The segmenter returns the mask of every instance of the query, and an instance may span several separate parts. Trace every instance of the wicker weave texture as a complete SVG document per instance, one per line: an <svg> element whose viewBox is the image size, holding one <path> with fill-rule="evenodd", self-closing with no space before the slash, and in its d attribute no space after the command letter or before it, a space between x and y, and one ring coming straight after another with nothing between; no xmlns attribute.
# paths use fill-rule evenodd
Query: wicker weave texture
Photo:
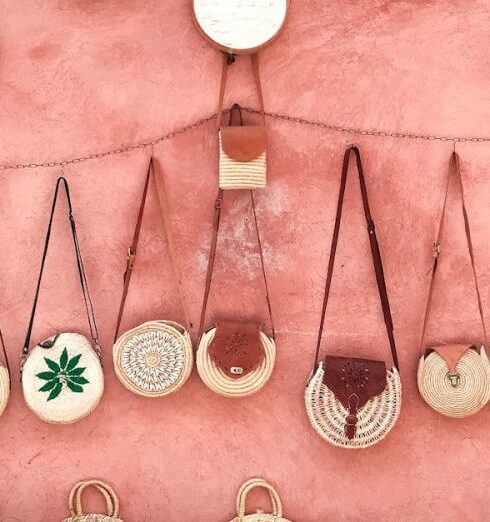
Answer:
<svg viewBox="0 0 490 522"><path fill-rule="evenodd" d="M266 173L267 169L266 150L257 158L251 161L245 162L236 161L226 154L222 147L220 133L219 142L219 187L224 190L241 189L258 189L266 187Z"/></svg>
<svg viewBox="0 0 490 522"><path fill-rule="evenodd" d="M387 385L384 391L366 403L363 407L358 410L355 438L349 439L345 433L345 429L348 412L330 389L323 383L324 371L324 363L321 362L312 378L307 385L305 393L305 406L310 423L319 435L326 441L335 446L352 449L369 447L381 441L391 430L399 417L401 406L401 381L398 371L394 368L387 372Z"/></svg>
<svg viewBox="0 0 490 522"><path fill-rule="evenodd" d="M165 396L178 390L187 380L192 370L193 364L193 356L192 345L190 336L183 326L174 322L161 320L146 322L122 334L116 342L113 349L113 361L116 374L123 385L130 391L139 395L151 398Z"/></svg>
<svg viewBox="0 0 490 522"><path fill-rule="evenodd" d="M445 361L438 353L434 351L420 358L418 367L417 380L419 391L425 401L431 408L445 416L457 418L467 417L476 413L490 401L490 364L485 348L481 346L480 353L474 349L468 349L462 356L456 366L456 372L458 376L457 382L454 386L448 376L450 372Z"/></svg>
<svg viewBox="0 0 490 522"><path fill-rule="evenodd" d="M209 347L216 333L216 328L212 328L202 335L200 340L196 356L196 364L199 375L208 388L220 395L231 398L248 396L260 390L267 382L272 374L274 368L276 355L275 341L263 332L259 332L264 351L264 357L260 365L245 376L235 379L227 376L215 363L209 354Z"/></svg>
<svg viewBox="0 0 490 522"><path fill-rule="evenodd" d="M10 395L10 378L9 373L6 367L0 365L0 415L2 415L8 403Z"/></svg>

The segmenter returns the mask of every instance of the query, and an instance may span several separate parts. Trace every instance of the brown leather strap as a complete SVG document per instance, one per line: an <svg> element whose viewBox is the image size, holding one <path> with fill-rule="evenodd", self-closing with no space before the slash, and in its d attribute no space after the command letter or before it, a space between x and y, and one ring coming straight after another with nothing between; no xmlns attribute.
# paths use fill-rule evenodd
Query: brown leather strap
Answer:
<svg viewBox="0 0 490 522"><path fill-rule="evenodd" d="M339 236L344 197L351 153L355 154L360 186L372 257L382 309L394 365L399 370L398 359L393 331L393 324L385 280L384 273L380 251L375 231L375 225L370 212L367 190L363 170L360 153L357 147L351 146L345 151L343 162L339 195L327 273L322 311L314 363L314 368L316 368L318 362L327 306L329 298L335 259Z"/></svg>
<svg viewBox="0 0 490 522"><path fill-rule="evenodd" d="M163 176L159 169L155 167L155 163L153 157L151 157L149 163L137 219L132 241L131 245L128 250L127 264L123 279L123 290L116 325L114 343L118 338L123 314L128 293L139 241L140 234L151 174L153 171L157 192L159 206L169 253L174 278L177 282L181 306L185 317L186 328L190 329L191 327L184 297L181 278L178 268L177 256L176 254L165 185Z"/></svg>
<svg viewBox="0 0 490 522"><path fill-rule="evenodd" d="M479 312L483 334L484 342L487 343L487 332L485 324L481 296L479 288L469 222L469 220L464 198L464 187L462 181L459 158L457 153L453 152L450 159L446 187L444 197L443 205L439 222L436 241L434 243L434 258L430 283L420 341L420 353L424 353L424 340L432 306L432 301L437 270L439 263L440 251L440 247L444 226L450 184L453 174L456 178L460 194L461 207L464 220L466 240L472 268Z"/></svg>
<svg viewBox="0 0 490 522"><path fill-rule="evenodd" d="M217 112L216 125L217 130L220 128L223 108L224 96L225 93L229 67L235 60L234 55L224 53L223 58L222 73L221 77L220 88ZM265 112L263 94L260 78L259 61L258 53L251 56L252 71L259 101L259 109L262 119L265 125Z"/></svg>
<svg viewBox="0 0 490 522"><path fill-rule="evenodd" d="M201 311L199 331L199 339L203 335L205 326L206 315L213 274L216 255L220 224L221 212L224 192L223 189L219 189L214 206L215 209L213 221L213 233L210 248L203 301ZM254 199L253 190L250 190L250 195L259 254L267 304L272 336L275 339L275 332L269 288L267 280L261 240L259 230Z"/></svg>

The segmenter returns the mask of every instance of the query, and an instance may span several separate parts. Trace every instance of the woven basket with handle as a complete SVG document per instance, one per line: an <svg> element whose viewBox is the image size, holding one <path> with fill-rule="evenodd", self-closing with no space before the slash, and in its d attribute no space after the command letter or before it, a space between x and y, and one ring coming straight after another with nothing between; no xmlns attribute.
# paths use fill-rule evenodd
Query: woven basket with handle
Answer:
<svg viewBox="0 0 490 522"><path fill-rule="evenodd" d="M100 480L87 480L76 483L69 494L69 508L71 516L61 522L124 522L119 517L119 500L115 492L111 486ZM97 489L101 493L105 500L107 509L107 514L85 514L82 505L82 494L89 486Z"/></svg>

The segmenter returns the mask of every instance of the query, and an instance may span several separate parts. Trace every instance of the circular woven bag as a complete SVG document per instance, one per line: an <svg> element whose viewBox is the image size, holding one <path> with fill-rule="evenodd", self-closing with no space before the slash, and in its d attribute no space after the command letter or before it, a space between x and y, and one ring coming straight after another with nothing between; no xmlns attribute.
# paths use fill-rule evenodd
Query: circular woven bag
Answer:
<svg viewBox="0 0 490 522"><path fill-rule="evenodd" d="M98 405L104 390L104 378L99 356L92 346L91 342L83 335L76 333L63 333L54 336L38 344L29 352L24 361L22 369L22 384L25 402L32 411L41 419L49 423L62 424L74 423L90 414Z"/></svg>
<svg viewBox="0 0 490 522"><path fill-rule="evenodd" d="M128 390L145 397L160 397L173 393L185 383L191 372L193 364L193 355L191 337L182 325L174 322L161 320L146 322L122 334L115 343L113 350L113 357L115 372L121 382Z"/></svg>
<svg viewBox="0 0 490 522"><path fill-rule="evenodd" d="M262 361L259 366L241 378L232 378L226 375L223 371L213 360L208 351L210 345L216 333L216 328L212 328L201 336L196 356L196 364L199 375L208 388L220 395L231 398L248 396L260 390L267 382L272 374L274 368L276 355L276 348L274 340L263 332L260 332L260 337L264 351L264 356Z"/></svg>
<svg viewBox="0 0 490 522"><path fill-rule="evenodd" d="M490 401L490 363L484 347L482 346L479 352L471 347L463 354L456 365L457 381L452 383L448 376L448 366L443 357L434 351L420 358L418 367L417 380L419 390L426 403L432 408L445 416L457 418L467 417L476 413Z"/></svg>
<svg viewBox="0 0 490 522"><path fill-rule="evenodd" d="M308 417L315 430L323 439L332 444L339 447L352 449L369 447L379 442L391 431L399 416L401 408L402 389L400 377L396 368L387 371L387 385L384 391L370 400L358 410L357 415L356 433L352 439L347 437L345 431L346 418L350 414L347 410L324 383L324 364L322 360L319 364L315 373L307 385L305 393L305 405Z"/></svg>
<svg viewBox="0 0 490 522"><path fill-rule="evenodd" d="M291 522L282 516L283 510L280 498L274 487L264 480L260 478L252 478L245 482L240 488L237 497L237 501L236 505L237 515L231 522ZM270 496L273 512L270 514L260 512L253 514L246 515L246 500L249 492L256 488L262 488L267 490Z"/></svg>
<svg viewBox="0 0 490 522"><path fill-rule="evenodd" d="M119 500L114 490L107 484L99 480L85 480L77 483L71 490L69 498L69 508L71 516L61 522L124 522L119 518ZM89 487L96 488L104 498L107 506L107 515L99 514L85 514L82 505L82 493Z"/></svg>

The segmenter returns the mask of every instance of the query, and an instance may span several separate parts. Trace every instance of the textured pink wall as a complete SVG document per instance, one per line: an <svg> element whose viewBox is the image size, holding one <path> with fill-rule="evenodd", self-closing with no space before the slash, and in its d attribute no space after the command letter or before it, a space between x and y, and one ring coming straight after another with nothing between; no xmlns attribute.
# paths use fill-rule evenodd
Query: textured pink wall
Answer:
<svg viewBox="0 0 490 522"><path fill-rule="evenodd" d="M431 260L431 249L451 143L359 137L274 120L270 122L270 184L257 198L279 332L277 368L269 385L255 397L233 402L209 393L195 373L179 394L160 400L141 399L124 390L112 372L111 341L121 289L126 249L132 232L148 151L139 151L67 167L82 246L102 337L108 389L99 408L90 418L71 427L50 426L35 419L25 407L15 373L11 403L1 420L0 520L59 521L65 514L68 489L76 479L98 476L111 480L122 497L124 518L130 521L226 521L232 517L236 489L245 478L258 474L269 478L280 489L288 518L303 522L335 520L487 521L490 471L489 407L471 419L456 421L440 417L423 404L414 385L419 336ZM187 0L19 0L1 2L1 163L14 163L71 157L155 137L215 111L221 58L196 34ZM261 58L264 89L268 110L358 126L455 135L490 135L490 108L488 34L490 11L488 0L326 2L314 0L293 3L286 32ZM401 420L385 442L365 451L351 452L328 447L309 426L303 408L303 391L313 355L343 147L354 141L363 151L374 216L377 222L395 322L405 394ZM56 169L9 170L0 175L1 322L11 358L17 363L32 300ZM179 251L192 318L197 321L203 285L215 183L215 140L210 124L157 146L155 152L166 171ZM325 345L328 349L388 358L388 350L368 254L357 185L351 181L341 242ZM253 245L246 197L228 197L218 275L221 287L214 295L215 310L252 312L261 295L256 254L247 253ZM151 318L179 317L153 191L123 328ZM39 341L56 329L86 327L64 212L59 213L34 335ZM478 324L460 216L452 212L451 257L443 261L442 279L453 284L440 289L430 338L471 337ZM484 305L490 308L489 144L459 144ZM255 106L247 59L235 64L230 86L238 101Z"/></svg>

